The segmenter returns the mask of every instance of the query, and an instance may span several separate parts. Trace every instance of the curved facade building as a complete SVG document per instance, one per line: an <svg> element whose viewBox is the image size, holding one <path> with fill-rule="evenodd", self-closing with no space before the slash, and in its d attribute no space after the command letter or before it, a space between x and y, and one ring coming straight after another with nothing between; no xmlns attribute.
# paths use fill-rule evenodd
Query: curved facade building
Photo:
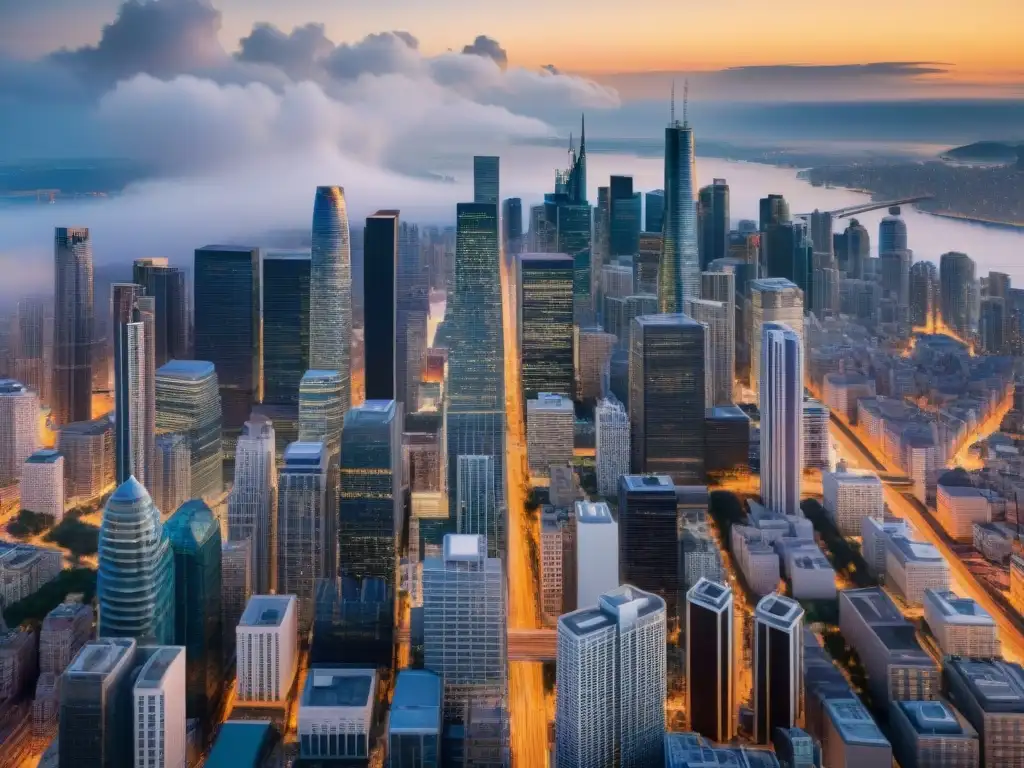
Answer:
<svg viewBox="0 0 1024 768"><path fill-rule="evenodd" d="M173 557L169 543L164 535L159 513L149 494L138 480L130 476L111 496L104 510L99 536L97 594L99 606L99 637L133 638L144 644L171 645L174 641L175 613Z"/></svg>
<svg viewBox="0 0 1024 768"><path fill-rule="evenodd" d="M86 421L91 418L92 368L92 349L94 316L93 299L93 263L89 230L85 228L55 228L55 289L52 406L52 421L60 426L75 422Z"/></svg>
<svg viewBox="0 0 1024 768"><path fill-rule="evenodd" d="M890 210L890 215L882 219L879 228L879 254L908 250L908 236L906 223L899 214L897 207Z"/></svg>
<svg viewBox="0 0 1024 768"><path fill-rule="evenodd" d="M684 312L684 298L700 298L700 271L698 245L694 133L688 123L674 121L666 128L665 138L663 240L658 290L660 312L668 314Z"/></svg>
<svg viewBox="0 0 1024 768"><path fill-rule="evenodd" d="M191 465L191 494L195 499L218 495L223 491L222 410L217 376L213 364L207 361L175 360L157 370L155 379L156 401L156 429L159 434L173 432L188 434ZM168 514L174 510L163 510Z"/></svg>
<svg viewBox="0 0 1024 768"><path fill-rule="evenodd" d="M316 189L312 227L312 244L310 286L310 319L309 368L340 371L342 379L342 399L343 411L347 411L351 401L352 280L349 224L343 187L323 186Z"/></svg>

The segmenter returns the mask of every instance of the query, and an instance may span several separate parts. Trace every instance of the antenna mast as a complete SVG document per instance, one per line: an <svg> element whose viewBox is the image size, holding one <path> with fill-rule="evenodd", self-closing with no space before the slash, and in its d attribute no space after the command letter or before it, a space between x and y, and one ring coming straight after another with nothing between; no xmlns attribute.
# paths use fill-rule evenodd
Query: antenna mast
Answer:
<svg viewBox="0 0 1024 768"><path fill-rule="evenodd" d="M670 125L674 125L676 121L675 118L675 85L673 80L671 84L670 107Z"/></svg>
<svg viewBox="0 0 1024 768"><path fill-rule="evenodd" d="M688 78L684 82L683 109L683 121L684 127L688 125L688 103L689 83Z"/></svg>

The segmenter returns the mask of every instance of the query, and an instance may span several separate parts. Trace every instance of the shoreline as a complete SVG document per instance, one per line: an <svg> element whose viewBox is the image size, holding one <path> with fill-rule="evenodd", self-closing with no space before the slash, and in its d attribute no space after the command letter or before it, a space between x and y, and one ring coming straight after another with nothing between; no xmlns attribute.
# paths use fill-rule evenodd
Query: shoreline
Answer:
<svg viewBox="0 0 1024 768"><path fill-rule="evenodd" d="M937 217L989 227L999 229L1003 229L1015 232L1024 232L1024 223L1019 223L1000 221L968 216L951 212L939 211L930 211L925 209L917 208L921 212Z"/></svg>

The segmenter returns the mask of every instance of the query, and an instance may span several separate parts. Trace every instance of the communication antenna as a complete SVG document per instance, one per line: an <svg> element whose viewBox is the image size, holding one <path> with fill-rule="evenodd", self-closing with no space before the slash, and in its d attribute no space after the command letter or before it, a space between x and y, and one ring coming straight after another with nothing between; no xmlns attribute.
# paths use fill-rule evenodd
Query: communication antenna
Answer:
<svg viewBox="0 0 1024 768"><path fill-rule="evenodd" d="M683 125L688 126L688 103L689 83L688 78L684 82L683 109Z"/></svg>
<svg viewBox="0 0 1024 768"><path fill-rule="evenodd" d="M674 125L676 121L675 120L675 84L673 79L671 84L670 107L670 125Z"/></svg>

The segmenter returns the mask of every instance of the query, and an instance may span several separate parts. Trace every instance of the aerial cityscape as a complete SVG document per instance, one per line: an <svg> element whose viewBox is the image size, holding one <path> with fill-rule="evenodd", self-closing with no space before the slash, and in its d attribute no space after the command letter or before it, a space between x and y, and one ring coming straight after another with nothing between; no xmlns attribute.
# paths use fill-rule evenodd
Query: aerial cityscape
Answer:
<svg viewBox="0 0 1024 768"><path fill-rule="evenodd" d="M15 118L0 128L0 768L266 768L340 766L415 768L1024 768L1024 380L1024 106L1010 95L1021 79L968 45L954 64L894 63L791 65L771 57L724 68L657 64L665 50L655 29L643 65L602 71L582 48L563 51L573 68L516 58L486 34L455 48L439 43L437 22L411 10L425 37L393 30L342 43L333 10L318 24L285 13L250 19L236 0L95 0L73 10L0 9L0 111ZM848 110L860 98L867 107L846 129L824 118L812 142L803 115ZM897 116L926 91L935 126ZM808 95L783 126L777 109L798 86ZM510 21L508 37L539 57L527 31ZM858 120L871 121L886 139L863 145ZM978 100L975 123L956 111Z"/></svg>

